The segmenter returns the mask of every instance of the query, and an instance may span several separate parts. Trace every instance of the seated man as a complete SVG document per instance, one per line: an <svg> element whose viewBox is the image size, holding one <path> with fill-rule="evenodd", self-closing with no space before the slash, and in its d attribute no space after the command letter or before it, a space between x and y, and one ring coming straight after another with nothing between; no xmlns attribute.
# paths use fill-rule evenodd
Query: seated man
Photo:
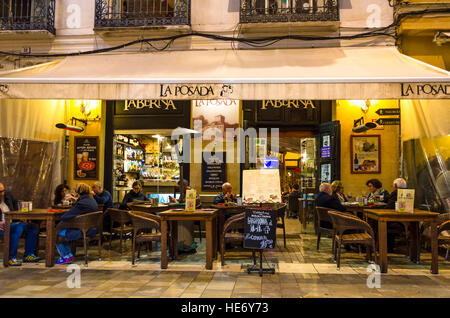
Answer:
<svg viewBox="0 0 450 318"><path fill-rule="evenodd" d="M98 212L98 207L97 202L90 195L90 188L87 184L81 183L76 185L75 189L76 193L79 197L70 210L64 213L61 217L61 221L67 221L80 215L92 212ZM71 262L75 259L71 252L70 247L67 243L82 238L82 232L78 229L72 229L65 229L58 233L58 240L57 249L61 257L56 261L56 265L72 263ZM98 229L94 227L87 231L87 236L94 236Z"/></svg>
<svg viewBox="0 0 450 318"><path fill-rule="evenodd" d="M298 216L299 206L299 200L298 200L301 196L299 189L300 188L298 184L294 184L293 187L293 191L289 194L288 201L288 205L291 216L291 217L295 218Z"/></svg>
<svg viewBox="0 0 450 318"><path fill-rule="evenodd" d="M91 194L97 203L98 204L102 204L104 205L103 210L105 211L109 208L113 208L113 202L111 194L107 190L103 189L103 188L100 182L96 182L92 187L92 191Z"/></svg>
<svg viewBox="0 0 450 318"><path fill-rule="evenodd" d="M407 231L406 224L399 222L388 222L387 227L387 238L388 252L393 252L395 247L395 237L406 231ZM395 205L397 201L398 189L406 189L407 185L406 180L402 178L398 178L393 181L393 185L394 191L390 194L387 202L386 209L395 209Z"/></svg>
<svg viewBox="0 0 450 318"><path fill-rule="evenodd" d="M37 224L20 222L12 222L10 225L10 238L9 259L8 264L11 266L21 266L21 262L17 260L17 252L19 240L24 231L26 234L25 252L24 255L23 262L27 263L39 261L39 257L35 256L34 253L36 248L39 228ZM0 182L0 208L1 218L0 227L0 235L3 235L5 218L4 217L3 212L16 211L18 210L18 202L10 192L6 192L4 185Z"/></svg>
<svg viewBox="0 0 450 318"><path fill-rule="evenodd" d="M134 181L132 185L132 190L131 190L124 196L121 206L120 204L120 209L126 210L130 210L134 204L135 199L136 200L141 201L148 201L148 199L145 194L141 191L142 189L142 185L140 181Z"/></svg>
<svg viewBox="0 0 450 318"><path fill-rule="evenodd" d="M398 178L393 181L393 185L394 191L390 194L387 202L386 209L395 209L395 204L397 200L398 190L399 189L406 189L407 187L407 185L406 180L405 180L402 178Z"/></svg>
<svg viewBox="0 0 450 318"><path fill-rule="evenodd" d="M222 193L221 193L215 197L214 202L214 204L229 202L237 202L237 200L236 195L233 195L232 192L232 185L229 183L227 182L222 185Z"/></svg>
<svg viewBox="0 0 450 318"><path fill-rule="evenodd" d="M187 180L183 179L178 182L178 185L182 187L182 192L178 200L170 196L169 198L169 202L173 204L178 204L183 205L185 204L186 196L186 191L189 190L194 190L193 188L189 186L189 184ZM196 191L196 207L202 206L201 205L200 197L198 191Z"/></svg>
<svg viewBox="0 0 450 318"><path fill-rule="evenodd" d="M332 209L343 212L347 211L346 210L346 208L341 204L340 200L335 197L332 196L333 192L332 189L331 184L323 182L319 187L320 192L315 200L315 205L319 207L324 207Z"/></svg>

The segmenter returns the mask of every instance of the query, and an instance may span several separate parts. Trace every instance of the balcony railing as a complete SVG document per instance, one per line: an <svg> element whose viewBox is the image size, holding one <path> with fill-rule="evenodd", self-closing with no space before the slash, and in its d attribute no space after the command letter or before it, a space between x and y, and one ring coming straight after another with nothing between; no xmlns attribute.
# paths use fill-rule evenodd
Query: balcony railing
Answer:
<svg viewBox="0 0 450 318"><path fill-rule="evenodd" d="M338 0L241 0L240 19L240 23L256 23L279 22L300 22L323 21L339 21L339 11Z"/></svg>
<svg viewBox="0 0 450 318"><path fill-rule="evenodd" d="M0 30L46 30L54 35L55 35L55 0L0 0Z"/></svg>
<svg viewBox="0 0 450 318"><path fill-rule="evenodd" d="M95 5L95 27L125 27L148 26L173 25L190 25L190 0L96 0Z"/></svg>

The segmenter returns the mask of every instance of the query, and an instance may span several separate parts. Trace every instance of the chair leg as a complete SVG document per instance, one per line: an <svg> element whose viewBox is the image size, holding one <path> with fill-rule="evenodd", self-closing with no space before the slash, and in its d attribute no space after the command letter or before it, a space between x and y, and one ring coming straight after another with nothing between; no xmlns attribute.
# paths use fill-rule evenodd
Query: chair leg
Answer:
<svg viewBox="0 0 450 318"><path fill-rule="evenodd" d="M286 240L285 225L285 220L283 216L282 221L283 236L284 242L284 248L286 248Z"/></svg>
<svg viewBox="0 0 450 318"><path fill-rule="evenodd" d="M375 264L378 264L378 259L377 255L375 242L373 242L372 245L373 257L373 261L374 259Z"/></svg>
<svg viewBox="0 0 450 318"><path fill-rule="evenodd" d="M137 258L140 259L140 254L142 243L140 244L138 244L138 253Z"/></svg>
<svg viewBox="0 0 450 318"><path fill-rule="evenodd" d="M317 237L317 251L319 251L320 240L321 236L321 232L319 230Z"/></svg>
<svg viewBox="0 0 450 318"><path fill-rule="evenodd" d="M121 228L120 233L120 253L121 257L123 253L122 247L123 233L122 229Z"/></svg>
<svg viewBox="0 0 450 318"><path fill-rule="evenodd" d="M202 241L202 233L201 228L201 224L199 221L198 227L200 240L200 244Z"/></svg>
<svg viewBox="0 0 450 318"><path fill-rule="evenodd" d="M88 244L86 235L84 232L83 239L84 245L85 261L85 265L87 268L88 264Z"/></svg>
<svg viewBox="0 0 450 318"><path fill-rule="evenodd" d="M109 238L109 251L111 251L112 247L112 238L113 234L111 230Z"/></svg>
<svg viewBox="0 0 450 318"><path fill-rule="evenodd" d="M340 270L340 265L341 251L342 243L340 240L338 249L337 264L337 269Z"/></svg>
<svg viewBox="0 0 450 318"><path fill-rule="evenodd" d="M221 244L220 248L221 250L220 252L221 256L221 265L224 266L224 262L225 246L225 241L222 237Z"/></svg>
<svg viewBox="0 0 450 318"><path fill-rule="evenodd" d="M450 248L447 248L446 253L445 259L448 261L449 261L449 254Z"/></svg>
<svg viewBox="0 0 450 318"><path fill-rule="evenodd" d="M102 239L101 234L99 234L98 243L99 257L99 261L101 261L101 257L102 243Z"/></svg>
<svg viewBox="0 0 450 318"><path fill-rule="evenodd" d="M132 267L135 263L135 236L133 233L132 242Z"/></svg>

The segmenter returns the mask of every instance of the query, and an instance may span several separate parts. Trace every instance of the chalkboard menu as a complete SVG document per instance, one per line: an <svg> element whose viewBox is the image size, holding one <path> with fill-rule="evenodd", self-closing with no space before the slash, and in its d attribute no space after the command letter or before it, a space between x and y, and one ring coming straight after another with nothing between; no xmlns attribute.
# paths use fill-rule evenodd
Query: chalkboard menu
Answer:
<svg viewBox="0 0 450 318"><path fill-rule="evenodd" d="M244 239L244 247L251 249L274 249L276 242L276 235L277 215L276 211L262 208L247 208L245 214Z"/></svg>
<svg viewBox="0 0 450 318"><path fill-rule="evenodd" d="M204 154L202 157L202 191L213 191L217 192L222 190L222 186L226 181L226 165L225 161L226 157L226 152L221 153L217 153L207 156L206 161Z"/></svg>
<svg viewBox="0 0 450 318"><path fill-rule="evenodd" d="M79 180L98 180L98 148L99 144L98 141L98 137L75 137L74 168L74 179Z"/></svg>

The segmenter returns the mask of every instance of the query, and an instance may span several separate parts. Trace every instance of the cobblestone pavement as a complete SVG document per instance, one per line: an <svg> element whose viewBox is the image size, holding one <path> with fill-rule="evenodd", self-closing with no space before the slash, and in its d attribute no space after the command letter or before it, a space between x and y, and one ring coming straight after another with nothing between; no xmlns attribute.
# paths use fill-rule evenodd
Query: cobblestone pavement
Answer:
<svg viewBox="0 0 450 318"><path fill-rule="evenodd" d="M168 270L161 270L159 266L160 259L159 244L152 252L144 251L136 266L131 267L130 240L126 240L123 256L118 253L118 241L114 241L112 251L103 250L102 260L98 260L98 252L94 245L90 250L88 267L84 267L84 260L82 248L78 249L75 264L80 265L80 288L69 288L67 281L73 284L74 271L67 265L45 268L44 263L26 264L17 268L0 268L0 297L40 297L49 298L72 297L142 297L223 298L316 297L356 297L450 297L450 262L439 256L439 275L430 274L430 253L423 250L421 264L412 264L402 251L401 245L395 254L389 254L389 272L378 277L368 270L369 263L365 259L365 253L343 251L341 270L337 271L331 255L331 239L326 237L321 240L320 251L316 251L316 237L310 224L305 233L300 233L300 225L297 220L287 219L287 248L283 246L282 233L280 228L277 233L277 248L264 254L264 267L271 266L276 268L276 274L259 277L257 273L247 274L246 269L251 263L251 253L236 247L226 254L225 266L221 266L219 261L215 260L213 270L204 270L205 248L203 239L196 254L182 255L179 260L170 262ZM378 282L380 288L368 288L368 279L372 286Z"/></svg>

